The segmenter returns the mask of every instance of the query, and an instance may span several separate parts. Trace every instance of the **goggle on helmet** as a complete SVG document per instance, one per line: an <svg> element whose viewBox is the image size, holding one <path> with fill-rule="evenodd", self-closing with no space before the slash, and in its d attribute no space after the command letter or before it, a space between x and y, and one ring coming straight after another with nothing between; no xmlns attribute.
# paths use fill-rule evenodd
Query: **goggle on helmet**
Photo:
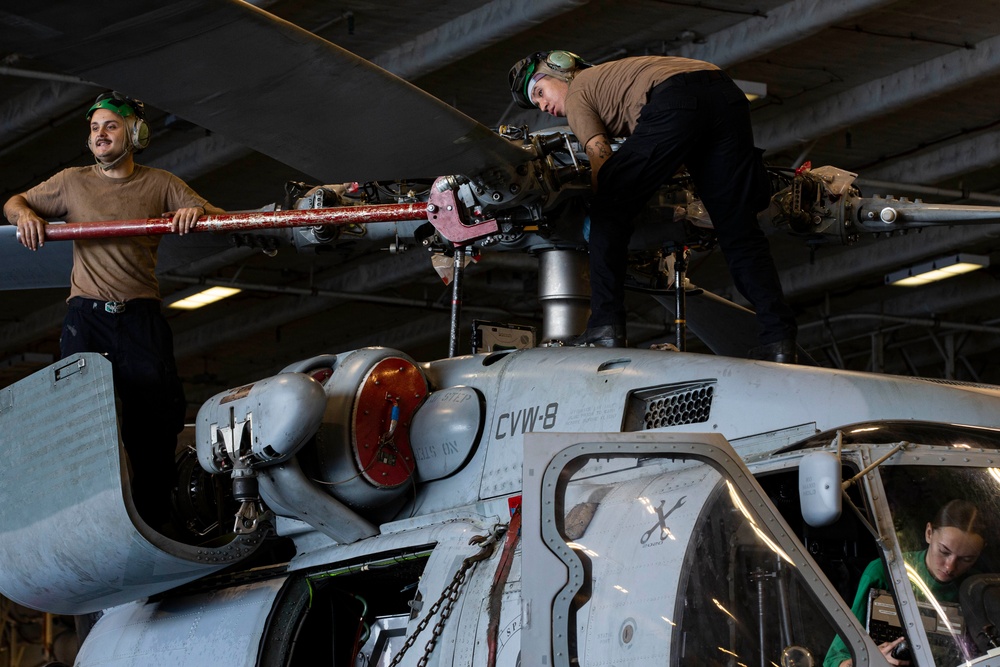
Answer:
<svg viewBox="0 0 1000 667"><path fill-rule="evenodd" d="M88 121L97 109L105 109L117 114L124 118L134 115L140 120L144 120L144 104L140 101L128 97L116 91L103 93L98 96L95 102L87 112L86 117Z"/></svg>

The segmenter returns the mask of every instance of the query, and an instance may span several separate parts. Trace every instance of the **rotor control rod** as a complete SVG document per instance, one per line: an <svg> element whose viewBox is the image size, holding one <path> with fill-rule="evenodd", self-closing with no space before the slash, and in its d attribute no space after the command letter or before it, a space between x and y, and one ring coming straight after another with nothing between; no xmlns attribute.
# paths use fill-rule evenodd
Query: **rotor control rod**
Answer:
<svg viewBox="0 0 1000 667"><path fill-rule="evenodd" d="M401 204L384 204L315 209L294 209L278 211L255 211L201 216L192 230L198 232L231 232L251 230L308 226L347 225L376 222L396 222L427 219L428 215L428 206L422 203L405 203ZM130 220L45 225L45 240L66 240L171 234L170 218L149 218Z"/></svg>
<svg viewBox="0 0 1000 667"><path fill-rule="evenodd" d="M200 232L230 232L297 227L340 226L364 224L428 220L442 236L456 247L498 233L498 225L495 219L470 216L469 211L457 198L450 179L443 177L437 180L427 203L378 204L329 208L283 210L279 211L253 211L201 216L191 231ZM67 240L172 234L170 218L159 217L131 220L84 222L45 225L45 240Z"/></svg>

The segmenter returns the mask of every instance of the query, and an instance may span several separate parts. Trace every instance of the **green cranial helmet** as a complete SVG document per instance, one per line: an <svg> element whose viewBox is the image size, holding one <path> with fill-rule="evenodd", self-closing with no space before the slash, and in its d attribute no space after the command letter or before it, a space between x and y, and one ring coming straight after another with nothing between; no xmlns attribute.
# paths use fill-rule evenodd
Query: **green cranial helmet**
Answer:
<svg viewBox="0 0 1000 667"><path fill-rule="evenodd" d="M86 117L88 121L97 109L105 109L113 112L124 118L134 115L140 120L144 119L144 106L142 102L128 97L116 91L103 93L98 96L95 102L87 112Z"/></svg>
<svg viewBox="0 0 1000 667"><path fill-rule="evenodd" d="M510 89L515 102L520 108L530 109L536 106L530 98L530 85L533 77L538 74L554 77L567 82L576 70L590 67L591 63L584 60L572 52L561 50L537 52L517 62L510 70L508 76Z"/></svg>
<svg viewBox="0 0 1000 667"><path fill-rule="evenodd" d="M122 117L128 130L126 135L130 143L129 150L139 153L149 145L150 139L150 130L144 119L144 104L140 101L126 96L116 91L100 94L85 116L89 121L98 108L108 110Z"/></svg>

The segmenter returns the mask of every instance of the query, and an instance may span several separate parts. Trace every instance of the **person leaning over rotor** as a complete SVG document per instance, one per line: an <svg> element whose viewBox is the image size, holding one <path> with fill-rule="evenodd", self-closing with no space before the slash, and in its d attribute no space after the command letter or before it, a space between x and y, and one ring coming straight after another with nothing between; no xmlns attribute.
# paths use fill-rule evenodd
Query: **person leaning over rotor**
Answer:
<svg viewBox="0 0 1000 667"><path fill-rule="evenodd" d="M135 505L146 522L156 528L168 520L177 433L183 428L185 401L174 359L172 333L160 309L160 294L155 272L159 236L74 240L70 295L59 346L62 358L78 352L100 352L112 362L114 381L121 407L121 434L131 465ZM10 198L2 208L8 220L17 226L21 244L34 251L44 246L46 217L77 223L170 216L172 230L184 235L194 228L200 215L224 211L211 205L172 173L135 164L133 157L150 143L142 103L115 92L101 94L85 114L90 128L87 144L97 164L65 169L37 186Z"/></svg>
<svg viewBox="0 0 1000 667"><path fill-rule="evenodd" d="M769 193L761 153L754 147L748 100L728 76L711 63L679 57L656 56L630 57L593 66L568 51L538 52L514 64L508 79L515 102L524 109L536 107L556 117L565 117L589 157L594 189L590 215L591 314L586 331L573 341L575 345L626 347L624 292L628 245L634 229L634 219L655 192L685 164L710 217L737 290L754 306L760 329L760 345L749 352L752 358L794 363L797 327L792 309L786 303L768 243L755 217L766 205ZM611 139L628 137L613 153Z"/></svg>

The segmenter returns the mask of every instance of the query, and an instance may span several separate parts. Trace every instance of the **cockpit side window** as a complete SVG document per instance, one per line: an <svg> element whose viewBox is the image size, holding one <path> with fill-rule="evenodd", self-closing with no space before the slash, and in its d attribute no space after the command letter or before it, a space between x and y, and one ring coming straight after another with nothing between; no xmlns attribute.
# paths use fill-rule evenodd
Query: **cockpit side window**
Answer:
<svg viewBox="0 0 1000 667"><path fill-rule="evenodd" d="M758 528L734 505L725 487L720 485L711 499L705 505L699 520L700 529L693 531L682 569L685 574L675 612L676 623L672 644L682 648L672 653L672 667L700 667L704 665L802 665L819 663L836 632L803 580L795 563L761 536Z"/></svg>
<svg viewBox="0 0 1000 667"><path fill-rule="evenodd" d="M865 567L871 560L879 557L881 552L873 536L856 516L845 506L840 518L833 524L819 528L809 526L803 519L798 493L798 474L794 471L782 471L759 476L757 480L786 521L813 557L845 601L850 605ZM856 484L847 491L853 504L867 514L865 499ZM847 479L857 473L857 469L848 463L842 467L842 479Z"/></svg>

